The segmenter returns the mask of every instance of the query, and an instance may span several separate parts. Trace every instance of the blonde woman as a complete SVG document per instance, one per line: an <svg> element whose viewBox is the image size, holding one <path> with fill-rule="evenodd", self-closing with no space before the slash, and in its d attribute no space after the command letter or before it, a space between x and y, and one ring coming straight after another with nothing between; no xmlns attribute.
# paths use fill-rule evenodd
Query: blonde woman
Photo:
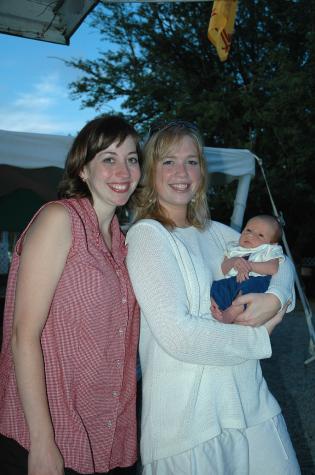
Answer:
<svg viewBox="0 0 315 475"><path fill-rule="evenodd" d="M140 356L143 379L143 392L141 452L145 475L267 475L298 475L300 471L279 405L269 391L262 375L259 360L271 356L270 333L283 317L286 302L294 299L292 266L287 262L280 264L278 273L273 277L267 294L250 294L238 298L240 304L247 304L247 309L237 318L238 324L224 324L215 320L210 313L210 288L212 280L222 277L221 264L227 242L239 239L239 234L227 226L209 220L206 196L206 171L200 134L193 125L182 121L174 121L152 131L144 149L144 164L142 181L135 203L135 223L128 232L127 239L128 249L127 264L134 289L141 311Z"/></svg>

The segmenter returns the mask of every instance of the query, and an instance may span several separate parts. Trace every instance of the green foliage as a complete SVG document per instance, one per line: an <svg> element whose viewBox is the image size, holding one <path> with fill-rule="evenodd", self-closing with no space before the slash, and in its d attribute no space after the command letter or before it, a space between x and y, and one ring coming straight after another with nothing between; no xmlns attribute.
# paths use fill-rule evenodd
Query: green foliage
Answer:
<svg viewBox="0 0 315 475"><path fill-rule="evenodd" d="M81 100L83 107L91 107L100 113L107 109L108 100L120 99L124 114L144 132L151 122L159 117L167 119L180 117L197 123L204 133L206 145L239 148L250 148L263 160L278 209L283 211L287 224L287 235L297 257L313 254L312 240L315 236L309 217L315 214L314 179L315 175L314 146L315 127L314 112L314 39L315 2L307 0L240 0L230 56L226 63L221 63L206 36L212 4L207 2L100 4L93 17L92 26L100 31L103 39L113 43L109 51L105 46L96 60L73 60L69 64L82 72L81 78L70 85L72 97ZM268 196L258 169L249 200L248 214L271 211ZM225 187L222 193L212 200L216 202L215 218L226 218L228 206L231 206L232 192Z"/></svg>

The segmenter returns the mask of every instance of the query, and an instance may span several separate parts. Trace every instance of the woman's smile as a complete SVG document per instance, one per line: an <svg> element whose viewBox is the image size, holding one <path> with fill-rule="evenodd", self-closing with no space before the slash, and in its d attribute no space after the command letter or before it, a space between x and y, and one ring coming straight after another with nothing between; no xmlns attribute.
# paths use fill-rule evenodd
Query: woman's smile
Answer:
<svg viewBox="0 0 315 475"><path fill-rule="evenodd" d="M170 184L169 186L176 191L180 192L184 192L188 190L190 186L190 184L186 183L173 183L175 184Z"/></svg>
<svg viewBox="0 0 315 475"><path fill-rule="evenodd" d="M120 193L125 193L129 191L130 186L130 182L126 183L112 183L107 185L115 192Z"/></svg>

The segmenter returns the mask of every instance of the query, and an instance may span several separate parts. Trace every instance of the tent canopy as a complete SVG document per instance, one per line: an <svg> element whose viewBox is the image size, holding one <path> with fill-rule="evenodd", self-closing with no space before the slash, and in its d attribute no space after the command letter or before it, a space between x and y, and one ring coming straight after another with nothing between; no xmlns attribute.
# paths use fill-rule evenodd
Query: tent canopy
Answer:
<svg viewBox="0 0 315 475"><path fill-rule="evenodd" d="M0 130L0 230L10 230L21 231L34 212L42 203L57 197L57 186L62 174L66 156L74 137L8 131ZM255 175L255 159L253 154L247 150L206 147L204 150L211 184L220 181L227 182L238 179L237 195L235 201L231 224L236 230L241 228L251 178Z"/></svg>
<svg viewBox="0 0 315 475"><path fill-rule="evenodd" d="M60 44L69 45L71 37L80 26L84 19L89 13L99 2L99 0L0 0L0 33L1 33ZM137 0L137 2L150 2L161 3L166 0ZM108 1L120 3L128 2L131 0L110 0ZM188 0L191 1L201 1L199 0ZM170 1L178 1L176 0L167 0Z"/></svg>
<svg viewBox="0 0 315 475"><path fill-rule="evenodd" d="M70 38L81 24L88 13L95 7L99 0L39 0L1 0L0 5L0 33L2 33L55 43L68 45Z"/></svg>

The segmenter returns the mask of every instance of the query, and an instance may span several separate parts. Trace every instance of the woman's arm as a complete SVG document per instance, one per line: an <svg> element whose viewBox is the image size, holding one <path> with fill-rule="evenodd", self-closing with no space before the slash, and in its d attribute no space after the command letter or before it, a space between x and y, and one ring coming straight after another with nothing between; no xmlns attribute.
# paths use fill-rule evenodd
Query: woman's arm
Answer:
<svg viewBox="0 0 315 475"><path fill-rule="evenodd" d="M271 282L268 289L265 294L251 294L243 295L234 300L233 305L246 305L246 309L237 317L234 323L238 323L243 325L258 326L263 325L288 303L290 304L286 307L288 313L294 309L295 305L294 274L295 270L291 261L286 257L285 261L280 263L278 272L272 276Z"/></svg>
<svg viewBox="0 0 315 475"><path fill-rule="evenodd" d="M46 322L50 307L57 284L63 271L71 244L71 226L69 216L65 208L57 204L50 204L38 216L29 229L24 239L17 280L12 342L12 349L18 388L21 401L30 434L29 475L63 475L63 461L54 439L54 430L52 425L46 392L44 364L41 346L41 334Z"/></svg>
<svg viewBox="0 0 315 475"><path fill-rule="evenodd" d="M127 237L128 248L127 263L129 272L136 296L141 308L143 316L146 320L155 339L160 346L173 357L190 363L216 365L237 365L248 359L259 359L269 357L271 353L271 349L268 334L265 328L256 329L234 325L226 325L212 319L209 313L203 317L191 313L187 289L176 257L163 228L153 221L154 226L147 222L138 223L129 230Z"/></svg>
<svg viewBox="0 0 315 475"><path fill-rule="evenodd" d="M249 294L238 297L233 303L233 305L246 305L246 309L237 317L235 323L240 323L244 325L257 326L263 325L277 313L288 302L290 302L287 308L287 312L293 311L295 304L294 276L295 270L293 264L287 256L284 261L279 263L279 268L277 273L273 275L268 289L265 294ZM227 226L220 223L215 223L218 229L216 232L221 235L225 245L230 241L239 239L239 234L234 230ZM217 275L215 278L219 278Z"/></svg>
<svg viewBox="0 0 315 475"><path fill-rule="evenodd" d="M286 256L285 260L279 264L279 268L277 273L273 275L267 292L268 294L272 294L278 298L281 305L281 309L288 301L291 304L288 306L287 313L293 310L295 306L295 289L294 285L295 269L293 264L291 260Z"/></svg>

